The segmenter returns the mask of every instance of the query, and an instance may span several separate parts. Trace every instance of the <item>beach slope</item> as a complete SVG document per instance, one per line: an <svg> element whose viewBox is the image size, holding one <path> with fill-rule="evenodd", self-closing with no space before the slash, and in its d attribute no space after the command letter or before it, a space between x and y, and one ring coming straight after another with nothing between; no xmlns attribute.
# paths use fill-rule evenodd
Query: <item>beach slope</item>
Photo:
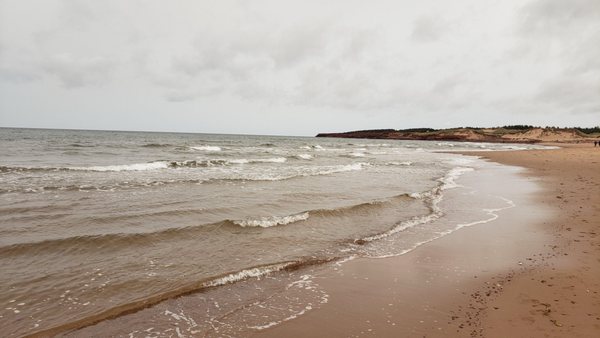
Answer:
<svg viewBox="0 0 600 338"><path fill-rule="evenodd" d="M595 337L600 331L600 197L600 149L575 145L560 149L511 152L487 152L469 153L499 163L527 168L520 175L522 181L505 188L514 192L515 202L519 207L503 211L500 217L492 222L465 228L422 246L402 256L383 259L357 259L320 276L320 283L331 297L329 303L298 318L260 332L255 336L278 337L322 336L437 337L447 336L522 337ZM482 182L460 182L466 184L506 185L502 178L491 175ZM520 195L516 192L529 182L535 183L540 189Z"/></svg>

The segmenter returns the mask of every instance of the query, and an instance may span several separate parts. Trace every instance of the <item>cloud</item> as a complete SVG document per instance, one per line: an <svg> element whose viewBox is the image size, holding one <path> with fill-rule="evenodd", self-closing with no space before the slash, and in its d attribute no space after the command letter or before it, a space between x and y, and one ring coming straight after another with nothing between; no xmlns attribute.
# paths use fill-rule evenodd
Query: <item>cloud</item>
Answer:
<svg viewBox="0 0 600 338"><path fill-rule="evenodd" d="M260 99L285 101L300 94L296 91L307 78L306 74L320 69L319 73L326 77L335 74L339 79L329 85L342 86L340 79L345 77L344 68L351 64L358 66L362 56L369 46L369 33L365 31L348 30L343 28L317 23L307 28L297 26L271 30L267 27L230 36L226 38L207 35L198 36L191 45L191 51L172 56L170 64L162 72L154 74L155 82L169 89L168 100L190 100L201 97L218 94L221 88L224 94L232 94L248 99ZM317 102L310 98L303 102Z"/></svg>
<svg viewBox="0 0 600 338"><path fill-rule="evenodd" d="M43 61L40 68L48 74L57 78L64 87L69 88L74 88L104 84L109 80L116 65L115 61L102 57L76 57L70 54L54 55Z"/></svg>
<svg viewBox="0 0 600 338"><path fill-rule="evenodd" d="M581 79L575 79L561 78L542 87L537 97L542 102L551 105L559 107L566 113L586 114L600 111L600 81L597 80L585 81Z"/></svg>
<svg viewBox="0 0 600 338"><path fill-rule="evenodd" d="M424 16L417 19L414 23L412 32L411 37L413 41L422 42L431 42L439 40L442 36L446 29L446 25L439 18L435 18L430 16Z"/></svg>
<svg viewBox="0 0 600 338"><path fill-rule="evenodd" d="M15 84L19 84L28 83L39 79L39 76L35 73L27 69L21 69L14 67L0 67L0 82L6 82Z"/></svg>
<svg viewBox="0 0 600 338"><path fill-rule="evenodd" d="M518 43L516 47L517 55L533 63L540 69L545 68L545 73L540 75L537 90L532 93L530 102L535 103L547 110L565 114L600 114L600 2L595 0L573 0L569 1L551 0L535 0L524 6L518 16L519 20L516 28Z"/></svg>
<svg viewBox="0 0 600 338"><path fill-rule="evenodd" d="M199 111L224 111L233 116L254 107L257 113L291 115L291 111L315 111L333 114L329 121L345 121L349 115L378 119L384 127L391 121L423 120L422 125L440 123L440 116L462 118L464 122L501 121L504 116L540 116L538 112L566 120L575 113L577 119L598 120L598 86L600 75L600 1L596 0L457 0L453 2L394 0L363 1L351 0L284 2L276 0L240 1L236 0L182 1L167 4L159 0L102 1L48 0L41 2L0 0L0 80L6 106L26 105L17 98L35 95L59 112L74 95L83 98L84 91L95 102L104 102L115 111ZM123 98L113 101L114 93L119 93ZM75 89L87 87L96 89L83 91Z"/></svg>
<svg viewBox="0 0 600 338"><path fill-rule="evenodd" d="M572 30L585 30L590 23L597 25L600 19L600 2L596 0L535 0L524 6L520 14L521 21L518 28L521 34L527 35L548 36L553 36L555 37L573 33Z"/></svg>

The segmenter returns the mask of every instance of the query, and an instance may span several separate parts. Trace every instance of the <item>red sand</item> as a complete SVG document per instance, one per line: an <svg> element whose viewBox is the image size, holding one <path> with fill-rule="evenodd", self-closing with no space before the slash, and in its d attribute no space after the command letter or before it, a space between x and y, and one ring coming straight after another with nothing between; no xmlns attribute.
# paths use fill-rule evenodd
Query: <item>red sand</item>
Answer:
<svg viewBox="0 0 600 338"><path fill-rule="evenodd" d="M525 198L516 201L520 207L504 211L499 219L493 222L462 229L452 234L422 246L403 256L385 259L359 259L346 263L339 270L326 272L319 281L330 296L330 302L296 319L255 334L270 337L332 336L424 337L441 336L530 337L598 337L600 332L600 217L600 149L585 145L554 150L476 153L496 162L528 168L526 179L539 181L544 190L536 195L536 201Z"/></svg>

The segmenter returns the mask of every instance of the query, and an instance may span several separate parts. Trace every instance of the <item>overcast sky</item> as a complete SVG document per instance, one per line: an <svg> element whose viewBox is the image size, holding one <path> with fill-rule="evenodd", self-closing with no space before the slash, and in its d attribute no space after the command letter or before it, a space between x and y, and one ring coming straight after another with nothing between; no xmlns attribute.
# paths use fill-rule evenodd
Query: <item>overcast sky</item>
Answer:
<svg viewBox="0 0 600 338"><path fill-rule="evenodd" d="M0 0L0 126L297 135L311 135L322 132L378 128L481 126L520 124L572 126L600 126L600 0L533 0L373 1L197 0L193 1L129 0Z"/></svg>

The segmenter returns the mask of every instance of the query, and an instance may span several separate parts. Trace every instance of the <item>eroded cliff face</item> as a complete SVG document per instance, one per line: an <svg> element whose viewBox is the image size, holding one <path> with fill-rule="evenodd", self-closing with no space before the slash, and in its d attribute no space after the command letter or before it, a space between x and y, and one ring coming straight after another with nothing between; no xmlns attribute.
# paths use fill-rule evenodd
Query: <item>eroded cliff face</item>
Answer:
<svg viewBox="0 0 600 338"><path fill-rule="evenodd" d="M484 129L468 128L421 131L412 131L388 129L355 131L338 133L319 133L317 137L355 138L378 139L422 140L459 141L488 142L503 143L526 143L549 142L561 142L566 143L591 142L600 138L585 134L575 129L535 128L524 130L516 130L500 128L488 128Z"/></svg>

